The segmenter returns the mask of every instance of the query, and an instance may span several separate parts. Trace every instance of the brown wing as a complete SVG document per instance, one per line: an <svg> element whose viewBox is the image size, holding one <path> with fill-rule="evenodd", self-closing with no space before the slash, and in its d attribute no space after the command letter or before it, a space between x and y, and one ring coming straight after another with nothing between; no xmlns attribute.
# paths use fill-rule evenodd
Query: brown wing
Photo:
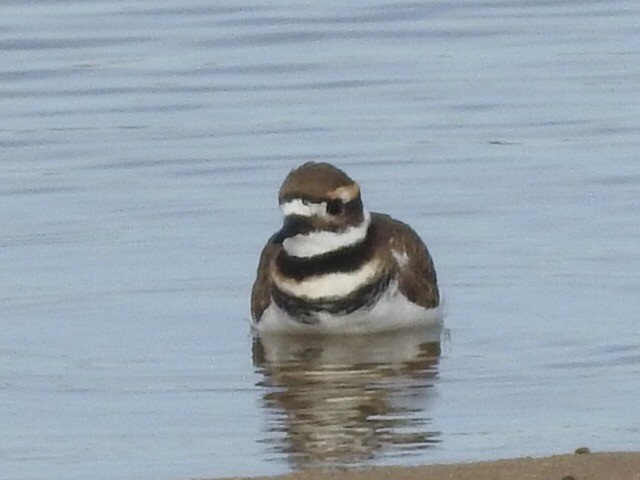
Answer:
<svg viewBox="0 0 640 480"><path fill-rule="evenodd" d="M411 302L426 308L433 308L439 305L440 298L437 283L437 276L432 258L425 244L411 227L404 223L382 214L372 213L372 222L381 242L385 242L389 248L390 263L397 268L399 289ZM400 261L394 257L400 257Z"/></svg>
<svg viewBox="0 0 640 480"><path fill-rule="evenodd" d="M280 244L274 244L269 241L265 246L262 251L257 271L257 275L252 288L251 301L251 311L252 317L255 322L259 321L265 309L268 307L271 300L271 278L270 274L272 261L279 253L282 247Z"/></svg>

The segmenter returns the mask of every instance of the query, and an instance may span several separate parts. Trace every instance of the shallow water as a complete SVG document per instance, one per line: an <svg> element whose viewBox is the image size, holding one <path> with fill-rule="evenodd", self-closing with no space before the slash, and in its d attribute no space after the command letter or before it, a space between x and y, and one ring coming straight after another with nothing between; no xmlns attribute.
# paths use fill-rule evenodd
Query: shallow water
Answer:
<svg viewBox="0 0 640 480"><path fill-rule="evenodd" d="M9 479L178 478L273 473L317 465L413 464L556 453L586 445L595 450L637 450L640 431L637 379L640 368L640 230L638 219L640 204L640 94L640 6L631 1L485 2L221 3L170 0L147 2L4 1L0 34L0 202L0 317L3 329L0 339L0 477ZM429 242L447 304L445 336L316 342L252 342L248 322L248 295L260 248L279 222L274 193L290 167L309 159L336 162L361 183L368 208L407 220Z"/></svg>

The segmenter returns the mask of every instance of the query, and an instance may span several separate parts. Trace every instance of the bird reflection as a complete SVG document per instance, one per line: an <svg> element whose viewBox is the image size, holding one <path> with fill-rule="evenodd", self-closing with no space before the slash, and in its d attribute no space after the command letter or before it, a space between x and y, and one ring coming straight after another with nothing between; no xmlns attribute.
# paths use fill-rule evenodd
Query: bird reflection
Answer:
<svg viewBox="0 0 640 480"><path fill-rule="evenodd" d="M408 331L389 334L331 338L323 337L262 336L254 340L253 353L254 364L263 378L258 385L265 390L262 397L268 420L265 440L276 454L284 454L295 469L358 464L379 455L407 455L432 446L439 442L440 433L432 429L428 411L435 394L434 387L441 348L439 331Z"/></svg>

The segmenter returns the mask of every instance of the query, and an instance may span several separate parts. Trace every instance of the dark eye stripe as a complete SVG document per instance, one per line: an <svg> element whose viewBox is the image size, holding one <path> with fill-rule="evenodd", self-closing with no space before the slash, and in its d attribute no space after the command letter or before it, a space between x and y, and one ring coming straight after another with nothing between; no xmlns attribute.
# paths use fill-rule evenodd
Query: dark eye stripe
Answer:
<svg viewBox="0 0 640 480"><path fill-rule="evenodd" d="M338 215L343 212L344 206L343 201L339 199L335 199L330 201L327 203L327 212L331 215Z"/></svg>

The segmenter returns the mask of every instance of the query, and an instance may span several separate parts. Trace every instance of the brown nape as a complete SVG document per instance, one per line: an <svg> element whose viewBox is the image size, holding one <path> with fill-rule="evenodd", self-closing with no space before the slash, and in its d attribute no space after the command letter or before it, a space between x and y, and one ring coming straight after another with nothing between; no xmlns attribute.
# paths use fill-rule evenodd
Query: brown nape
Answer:
<svg viewBox="0 0 640 480"><path fill-rule="evenodd" d="M291 171L285 179L279 191L279 199L281 202L294 198L303 198L311 200L320 201L327 198L327 193L333 191L337 188L356 184L344 171L328 163L324 163L308 162Z"/></svg>

